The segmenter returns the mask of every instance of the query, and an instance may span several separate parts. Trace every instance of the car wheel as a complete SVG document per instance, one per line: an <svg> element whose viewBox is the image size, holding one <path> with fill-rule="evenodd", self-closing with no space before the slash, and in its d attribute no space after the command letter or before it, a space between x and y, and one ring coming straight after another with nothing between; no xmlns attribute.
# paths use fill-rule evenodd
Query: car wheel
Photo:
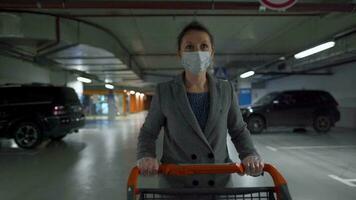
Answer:
<svg viewBox="0 0 356 200"><path fill-rule="evenodd" d="M65 135L55 136L51 137L52 140L59 141L63 139L67 136L67 134L63 134Z"/></svg>
<svg viewBox="0 0 356 200"><path fill-rule="evenodd" d="M42 142L43 136L42 132L38 125L32 122L23 122L14 127L14 139L16 143L19 147L29 149L34 148Z"/></svg>
<svg viewBox="0 0 356 200"><path fill-rule="evenodd" d="M263 118L259 116L255 116L257 115L249 117L247 124L248 128L249 129L251 133L256 134L258 134L262 132L265 127L265 122Z"/></svg>
<svg viewBox="0 0 356 200"><path fill-rule="evenodd" d="M321 133L325 133L330 131L332 124L331 118L327 115L319 115L314 119L313 126L316 132Z"/></svg>

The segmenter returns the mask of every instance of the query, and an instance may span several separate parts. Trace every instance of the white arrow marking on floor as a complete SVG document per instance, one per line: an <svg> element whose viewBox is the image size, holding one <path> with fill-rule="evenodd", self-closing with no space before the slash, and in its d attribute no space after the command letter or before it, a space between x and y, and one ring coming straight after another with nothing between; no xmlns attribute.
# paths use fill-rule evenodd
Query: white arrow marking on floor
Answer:
<svg viewBox="0 0 356 200"><path fill-rule="evenodd" d="M351 187L356 187L356 184L354 183L352 183L356 181L356 179L344 179L339 177L335 175L328 175L329 177L342 183L347 185Z"/></svg>

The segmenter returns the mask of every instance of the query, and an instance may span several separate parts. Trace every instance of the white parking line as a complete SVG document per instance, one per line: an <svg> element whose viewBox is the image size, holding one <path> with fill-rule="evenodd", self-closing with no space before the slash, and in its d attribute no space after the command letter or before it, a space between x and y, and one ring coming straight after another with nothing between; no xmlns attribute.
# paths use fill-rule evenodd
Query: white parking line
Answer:
<svg viewBox="0 0 356 200"><path fill-rule="evenodd" d="M356 145L337 145L339 146L331 145L326 145L324 146L296 146L282 147L278 148L281 149L287 149L291 150L308 149L330 149L347 148L356 148Z"/></svg>
<svg viewBox="0 0 356 200"><path fill-rule="evenodd" d="M351 187L356 187L356 184L354 183L352 183L356 181L356 179L344 179L339 177L335 175L328 175L329 177L342 183Z"/></svg>
<svg viewBox="0 0 356 200"><path fill-rule="evenodd" d="M93 131L97 132L101 130L97 128L83 128L78 130L81 132L84 132L82 131L88 132L93 132Z"/></svg>
<svg viewBox="0 0 356 200"><path fill-rule="evenodd" d="M284 146L276 148L275 147L267 146L265 147L268 149L272 151L277 151L281 149L288 150L296 150L313 149L339 149L343 148L345 149L352 148L356 148L356 145L337 145L339 146L332 145L328 146L324 145L326 146Z"/></svg>
<svg viewBox="0 0 356 200"><path fill-rule="evenodd" d="M266 148L272 151L277 151L277 149L273 147L269 146L266 146Z"/></svg>

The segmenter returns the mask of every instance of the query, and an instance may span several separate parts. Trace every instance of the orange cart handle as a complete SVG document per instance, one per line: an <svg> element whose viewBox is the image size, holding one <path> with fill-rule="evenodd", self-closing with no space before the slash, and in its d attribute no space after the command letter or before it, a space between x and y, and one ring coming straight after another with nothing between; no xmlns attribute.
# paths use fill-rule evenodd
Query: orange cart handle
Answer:
<svg viewBox="0 0 356 200"><path fill-rule="evenodd" d="M219 174L236 173L243 174L245 170L242 164L231 163L232 164L210 164L188 165L164 164L160 165L158 172L165 175L170 176L183 176L197 174ZM263 171L269 173L273 180L276 190L278 196L280 196L281 190L287 189L288 194L289 192L287 186L287 182L278 170L274 166L269 164L265 164ZM128 189L135 193L138 193L137 186L137 180L140 173L138 167L134 167L131 171L128 181Z"/></svg>

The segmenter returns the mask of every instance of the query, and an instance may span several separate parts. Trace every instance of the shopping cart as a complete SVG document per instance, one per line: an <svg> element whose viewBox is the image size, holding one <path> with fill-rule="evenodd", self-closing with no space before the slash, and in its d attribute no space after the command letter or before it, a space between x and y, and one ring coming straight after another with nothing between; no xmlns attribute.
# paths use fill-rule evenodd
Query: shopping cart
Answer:
<svg viewBox="0 0 356 200"><path fill-rule="evenodd" d="M274 183L274 187L255 187L233 188L154 188L137 188L137 181L140 173L137 167L133 168L128 179L127 192L127 200L134 200L138 199L142 200L155 199L207 199L228 200L232 199L245 200L263 199L270 200L290 200L292 199L289 192L286 180L284 178L275 167L269 164L265 164L264 171L270 174ZM159 167L159 173L168 176L186 176L198 174L219 174L240 173L244 172L243 166L235 163L230 164L212 165L186 165L164 164Z"/></svg>

